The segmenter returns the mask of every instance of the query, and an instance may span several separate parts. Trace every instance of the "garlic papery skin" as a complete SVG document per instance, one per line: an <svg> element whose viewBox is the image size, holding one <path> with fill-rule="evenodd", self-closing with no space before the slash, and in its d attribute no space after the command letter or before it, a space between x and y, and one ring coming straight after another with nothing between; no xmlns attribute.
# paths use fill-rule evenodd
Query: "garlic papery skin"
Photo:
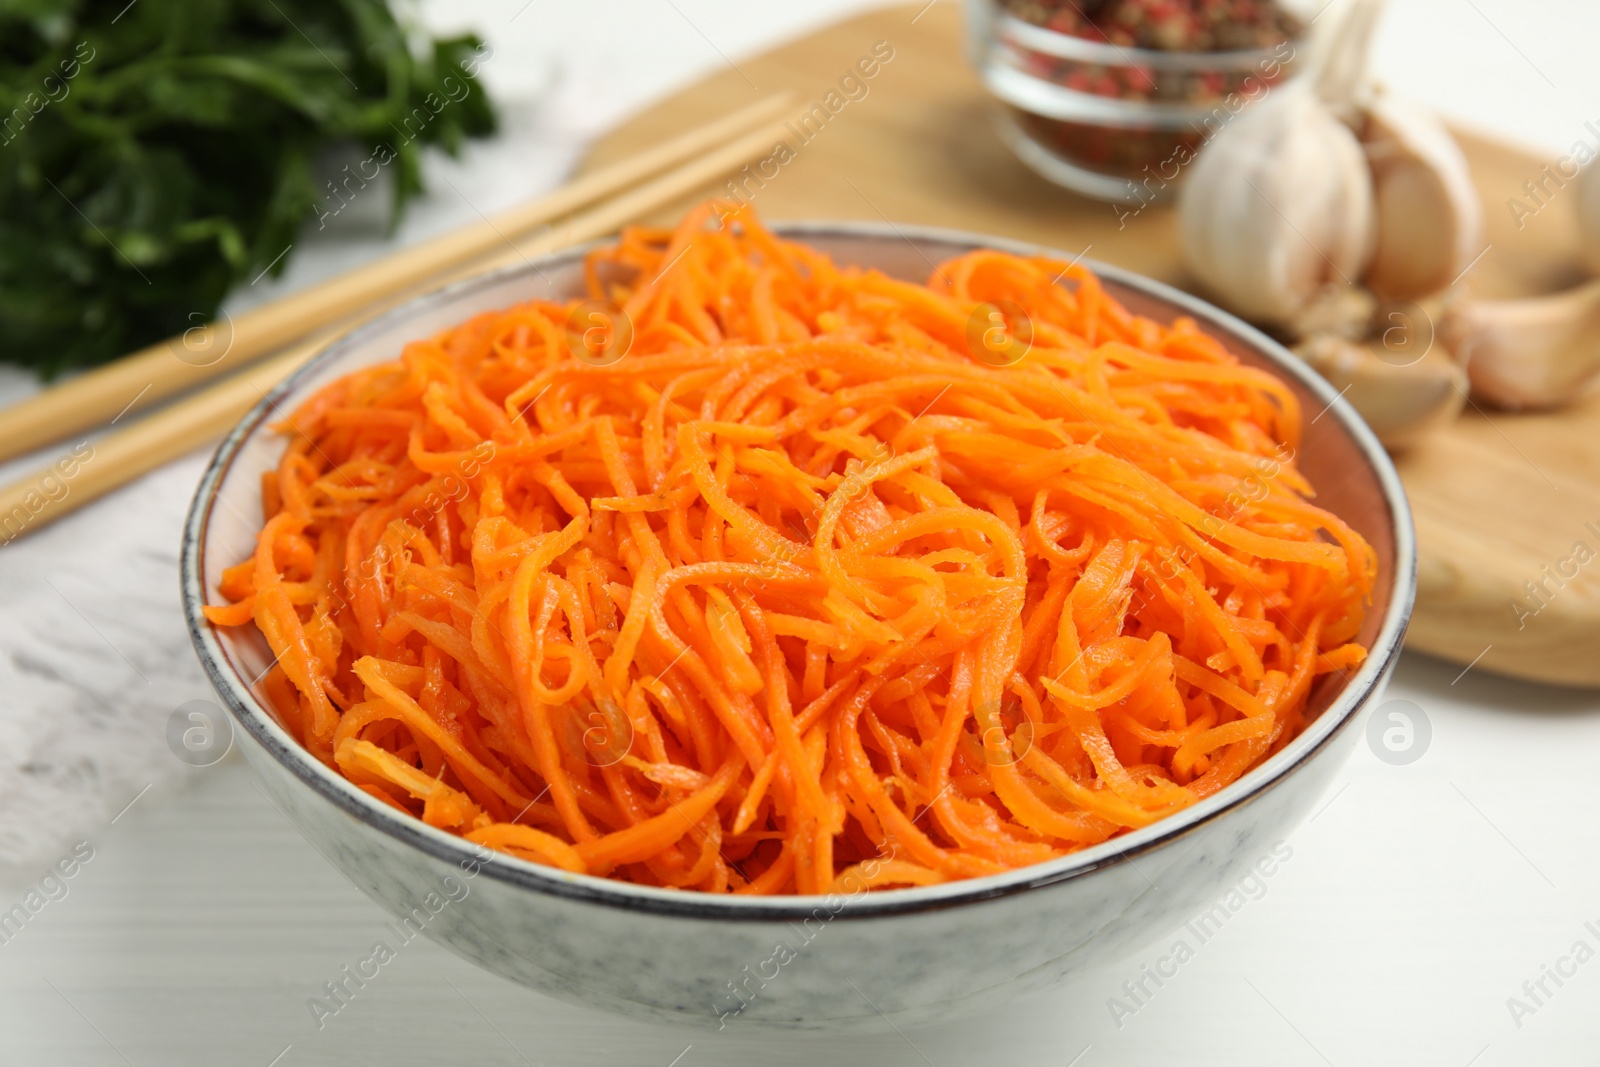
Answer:
<svg viewBox="0 0 1600 1067"><path fill-rule="evenodd" d="M1323 31L1313 38L1310 76L1318 96L1336 117L1355 127L1372 94L1372 83L1369 73L1369 58L1377 26L1385 7L1385 0L1324 0L1312 22L1318 22L1324 14L1329 16Z"/></svg>
<svg viewBox="0 0 1600 1067"><path fill-rule="evenodd" d="M1381 95L1368 106L1362 138L1373 175L1377 243L1364 282L1380 299L1415 300L1449 286L1482 250L1483 219L1482 206L1460 147L1431 112L1405 101Z"/></svg>
<svg viewBox="0 0 1600 1067"><path fill-rule="evenodd" d="M1436 427L1455 419L1467 399L1467 381L1461 367L1436 345L1412 362L1396 363L1372 345L1351 342L1331 335L1320 335L1295 346L1294 351L1341 393L1353 405L1385 446L1392 450L1405 449Z"/></svg>
<svg viewBox="0 0 1600 1067"><path fill-rule="evenodd" d="M1249 319L1275 325L1289 324L1329 285L1353 285L1365 271L1374 247L1374 207L1371 177L1363 150L1352 130L1334 116L1307 82L1292 82L1277 89L1222 128L1200 154L1180 192L1179 212L1181 235L1188 267L1225 305Z"/></svg>
<svg viewBox="0 0 1600 1067"><path fill-rule="evenodd" d="M1558 295L1522 299L1464 302L1451 307L1440 326L1441 338L1464 366L1475 394L1504 408L1546 408L1568 402L1600 376L1600 283L1600 279Z"/></svg>

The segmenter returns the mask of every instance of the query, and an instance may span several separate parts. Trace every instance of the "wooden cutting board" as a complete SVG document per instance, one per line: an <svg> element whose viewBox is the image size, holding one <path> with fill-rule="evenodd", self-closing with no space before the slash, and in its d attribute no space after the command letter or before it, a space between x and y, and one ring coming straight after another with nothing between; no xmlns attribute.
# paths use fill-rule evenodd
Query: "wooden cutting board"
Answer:
<svg viewBox="0 0 1600 1067"><path fill-rule="evenodd" d="M787 141L794 154L769 182L747 181L743 187L766 219L875 219L959 228L1032 241L1120 265L1182 287L1197 288L1182 265L1172 209L1150 206L1123 223L1112 206L1072 195L1040 179L1015 159L990 130L990 103L963 55L960 7L952 0L937 0L931 5L884 9L831 26L759 57L741 60L667 98L599 141L584 166L591 170L774 90L791 89L805 105L821 101L862 58L893 52L869 81L821 129ZM1420 548L1420 589L1407 646L1467 665L1543 682L1600 687L1600 563L1580 568L1575 579L1550 579L1562 566L1570 574L1578 541L1600 554L1600 397L1557 413L1533 415L1474 410L1397 460L1415 512ZM1478 296L1516 296L1555 291L1581 279L1571 196L1555 198L1519 231L1506 203L1546 162L1500 143L1462 133L1461 140L1485 203L1488 251L1463 282ZM1538 608L1524 583L1544 581L1543 608L1519 621L1516 606ZM649 221L669 224L689 204L686 200Z"/></svg>

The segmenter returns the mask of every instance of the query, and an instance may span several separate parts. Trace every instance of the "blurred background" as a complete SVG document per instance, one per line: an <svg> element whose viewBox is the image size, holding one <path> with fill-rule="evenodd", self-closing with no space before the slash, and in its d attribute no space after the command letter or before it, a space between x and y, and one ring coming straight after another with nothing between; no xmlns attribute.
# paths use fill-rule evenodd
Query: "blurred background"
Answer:
<svg viewBox="0 0 1600 1067"><path fill-rule="evenodd" d="M436 33L479 32L511 62L488 64L481 78L510 111L503 146L473 146L461 161L436 158L429 163L451 177L485 212L508 205L527 194L511 174L489 179L475 163L479 153L509 152L518 140L530 147L517 161L552 179L578 159L585 141L673 89L745 56L862 11L886 6L873 0L818 0L804 5L610 0L579 4L533 3L518 13L519 0L505 2L420 3L421 19ZM1462 127L1493 134L1543 155L1560 155L1585 134L1585 122L1600 122L1600 70L1586 51L1600 27L1600 8L1574 0L1390 0L1374 43L1372 61L1376 75L1399 94L1425 102ZM474 219L474 207L438 188L403 225L399 238L421 237ZM281 284L301 285L340 268L330 261L292 266Z"/></svg>

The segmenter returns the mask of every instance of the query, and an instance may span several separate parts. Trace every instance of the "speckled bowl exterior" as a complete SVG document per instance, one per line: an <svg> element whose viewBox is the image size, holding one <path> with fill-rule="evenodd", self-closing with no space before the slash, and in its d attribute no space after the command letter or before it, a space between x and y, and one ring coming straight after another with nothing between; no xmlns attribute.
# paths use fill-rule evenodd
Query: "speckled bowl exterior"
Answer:
<svg viewBox="0 0 1600 1067"><path fill-rule="evenodd" d="M272 659L254 628L218 629L203 620L201 605L220 602L220 570L250 554L260 522L259 475L275 464L283 444L266 425L320 385L356 368L396 357L404 343L518 299L571 297L581 286L581 250L454 285L395 310L338 342L268 396L225 439L203 477L185 528L181 593L195 647L212 683L238 724L242 749L276 805L329 860L397 920L488 970L546 994L644 1019L709 1027L868 1028L886 1018L902 1028L977 1011L1059 983L1084 965L1112 963L1175 929L1224 896L1307 816L1335 776L1356 733L1346 727L1378 697L1398 654L1416 588L1413 528L1398 477L1378 442L1346 402L1280 346L1241 322L1185 294L1107 265L1089 264L1131 310L1162 320L1190 315L1247 362L1274 370L1298 392L1309 422L1298 460L1328 506L1373 543L1381 568L1363 640L1371 654L1355 673L1323 679L1312 695L1313 722L1295 741L1237 782L1176 816L1059 860L1000 875L928 887L828 897L733 898L651 888L564 872L489 852L379 803L312 758L277 722L257 681ZM777 227L849 263L920 281L935 263L980 245L1031 254L1029 245L956 232L884 225L824 223Z"/></svg>

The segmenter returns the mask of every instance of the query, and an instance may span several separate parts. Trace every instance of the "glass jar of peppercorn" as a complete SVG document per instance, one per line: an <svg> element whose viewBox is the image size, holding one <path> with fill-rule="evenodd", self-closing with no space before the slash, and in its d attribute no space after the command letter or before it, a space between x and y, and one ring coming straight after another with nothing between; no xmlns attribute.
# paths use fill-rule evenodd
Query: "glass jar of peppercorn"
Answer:
<svg viewBox="0 0 1600 1067"><path fill-rule="evenodd" d="M1164 199L1174 193L1188 161L1236 113L1293 74L1306 26L1281 0L966 0L970 55L989 90L1002 103L997 125L1003 140L1033 169L1061 185L1100 199L1138 205Z"/></svg>

